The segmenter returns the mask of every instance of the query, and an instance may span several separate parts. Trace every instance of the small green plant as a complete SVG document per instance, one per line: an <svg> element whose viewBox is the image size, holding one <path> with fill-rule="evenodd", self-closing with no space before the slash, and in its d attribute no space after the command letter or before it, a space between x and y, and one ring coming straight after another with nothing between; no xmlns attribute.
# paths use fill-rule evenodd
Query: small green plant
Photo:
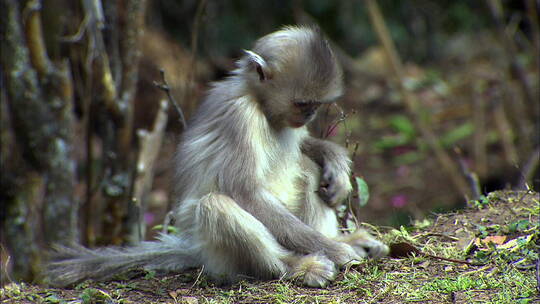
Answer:
<svg viewBox="0 0 540 304"><path fill-rule="evenodd" d="M533 225L530 221L526 219L522 219L511 223L508 225L508 231L509 233L513 233L522 232L533 226Z"/></svg>
<svg viewBox="0 0 540 304"><path fill-rule="evenodd" d="M430 282L424 287L426 291L434 291L447 293L467 290L476 289L487 289L497 287L491 284L492 282L484 280L481 278L477 278L466 276L461 276L456 278L443 278L441 279L437 278Z"/></svg>
<svg viewBox="0 0 540 304"><path fill-rule="evenodd" d="M152 270L147 270L145 275L144 278L148 280L151 279L155 278L156 274L156 271Z"/></svg>
<svg viewBox="0 0 540 304"><path fill-rule="evenodd" d="M87 288L81 293L80 298L83 304L105 304L114 303L114 301L111 296L107 293L101 290L93 288Z"/></svg>
<svg viewBox="0 0 540 304"><path fill-rule="evenodd" d="M490 201L487 196L481 195L479 199L477 200L470 200L468 204L479 209L483 209L485 206L489 205Z"/></svg>
<svg viewBox="0 0 540 304"><path fill-rule="evenodd" d="M56 293L52 292L47 292L45 298L44 296L43 301L46 303L57 304L62 303L66 303L64 300L60 299Z"/></svg>

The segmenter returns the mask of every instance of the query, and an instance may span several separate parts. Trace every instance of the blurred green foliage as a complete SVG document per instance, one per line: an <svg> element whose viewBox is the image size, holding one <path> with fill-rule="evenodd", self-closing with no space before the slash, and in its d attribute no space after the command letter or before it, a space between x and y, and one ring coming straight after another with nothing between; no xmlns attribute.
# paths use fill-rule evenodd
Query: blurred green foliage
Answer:
<svg viewBox="0 0 540 304"><path fill-rule="evenodd" d="M222 55L229 56L237 54L239 49L248 48L256 38L287 24L304 23L306 14L311 17L330 37L348 53L354 56L377 42L363 1L302 0L253 1L247 0L238 0L222 1L208 0L200 35L202 53L209 55ZM432 0L410 1L386 0L378 1L392 36L400 52L404 57L419 61L435 59L443 45L446 36L455 32L477 30L489 24L489 13L483 1L451 0L439 1ZM159 23L186 45L190 45L192 24L199 0L161 0L153 3L148 22L152 24Z"/></svg>
<svg viewBox="0 0 540 304"><path fill-rule="evenodd" d="M382 151L382 150L389 149L410 144L415 140L416 136L416 131L414 126L411 120L407 116L403 115L393 115L389 120L389 126L398 134L384 136L378 141L375 144L375 148Z"/></svg>

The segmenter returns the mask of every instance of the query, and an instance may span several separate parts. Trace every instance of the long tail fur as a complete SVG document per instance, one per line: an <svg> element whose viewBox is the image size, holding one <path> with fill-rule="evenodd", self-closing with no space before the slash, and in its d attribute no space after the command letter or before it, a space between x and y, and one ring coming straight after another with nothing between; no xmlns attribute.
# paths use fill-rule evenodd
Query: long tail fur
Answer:
<svg viewBox="0 0 540 304"><path fill-rule="evenodd" d="M199 256L199 250L187 239L171 235L160 235L157 241L143 242L135 246L125 248L109 247L91 250L80 246L73 247L57 246L46 269L47 279L52 286L65 286L74 284L86 279L104 280L132 269L142 267L149 269L169 271L179 271L200 265Z"/></svg>

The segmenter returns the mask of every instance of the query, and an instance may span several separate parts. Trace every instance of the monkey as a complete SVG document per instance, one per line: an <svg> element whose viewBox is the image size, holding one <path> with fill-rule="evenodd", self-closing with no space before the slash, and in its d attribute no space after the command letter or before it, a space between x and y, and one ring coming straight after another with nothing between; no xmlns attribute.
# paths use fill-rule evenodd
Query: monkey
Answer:
<svg viewBox="0 0 540 304"><path fill-rule="evenodd" d="M229 77L214 83L182 134L176 153L174 211L176 234L161 234L156 241L146 241L132 247L111 247L91 250L81 246L59 247L47 267L47 274L51 285L65 286L87 279L102 280L136 267L172 272L203 266L204 272L217 283L232 283L242 278L271 279L287 279L312 287L325 287L336 278L339 269L350 263L366 258L379 258L388 254L388 247L362 230L346 235L340 232L335 209L351 192L351 162L346 149L334 143L310 136L308 127L321 105L333 103L343 94L343 72L331 48L319 29L305 26L288 26L258 39L251 50L246 50Z"/></svg>

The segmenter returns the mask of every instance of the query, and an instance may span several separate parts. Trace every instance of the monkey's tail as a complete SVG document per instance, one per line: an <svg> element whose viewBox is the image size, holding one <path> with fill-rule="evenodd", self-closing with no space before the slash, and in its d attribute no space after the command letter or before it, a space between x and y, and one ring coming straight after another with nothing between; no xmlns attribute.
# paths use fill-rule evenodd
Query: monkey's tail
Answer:
<svg viewBox="0 0 540 304"><path fill-rule="evenodd" d="M56 247L50 262L46 265L46 276L49 283L54 286L66 286L74 284L86 279L104 280L132 269L141 267L152 270L179 271L200 265L198 248L187 239L183 237L161 234L156 241L143 242L135 246L126 248L112 247L101 248L92 250L79 246L72 247L60 246Z"/></svg>

